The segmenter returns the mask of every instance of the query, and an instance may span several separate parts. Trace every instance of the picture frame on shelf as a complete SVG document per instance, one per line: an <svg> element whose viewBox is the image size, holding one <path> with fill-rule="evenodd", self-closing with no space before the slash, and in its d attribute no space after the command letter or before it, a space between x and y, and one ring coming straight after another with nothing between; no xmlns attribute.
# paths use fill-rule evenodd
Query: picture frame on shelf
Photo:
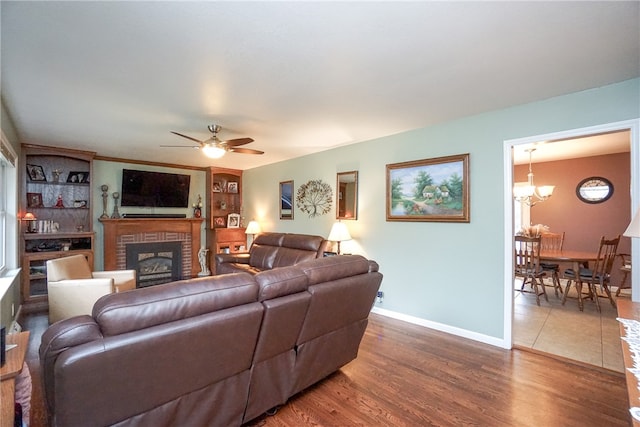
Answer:
<svg viewBox="0 0 640 427"><path fill-rule="evenodd" d="M226 217L214 217L213 222L214 220L214 227L217 228L225 228L226 226Z"/></svg>
<svg viewBox="0 0 640 427"><path fill-rule="evenodd" d="M30 180L34 182L45 182L48 180L47 179L42 166L38 165L28 164L26 166L28 175Z"/></svg>
<svg viewBox="0 0 640 427"><path fill-rule="evenodd" d="M66 183L89 183L89 172L70 171L67 177Z"/></svg>
<svg viewBox="0 0 640 427"><path fill-rule="evenodd" d="M238 214L232 213L227 216L227 228L239 228L240 226L240 215Z"/></svg>
<svg viewBox="0 0 640 427"><path fill-rule="evenodd" d="M214 181L212 184L212 192L219 193L223 192L222 191L222 183L218 181Z"/></svg>
<svg viewBox="0 0 640 427"><path fill-rule="evenodd" d="M469 153L443 157L411 161L386 165L386 221L454 222L470 222L469 193Z"/></svg>
<svg viewBox="0 0 640 427"><path fill-rule="evenodd" d="M227 192L230 193L238 193L238 182L232 181L231 181L227 183Z"/></svg>
<svg viewBox="0 0 640 427"><path fill-rule="evenodd" d="M44 207L43 202L42 193L27 193L27 207L30 208L37 208Z"/></svg>
<svg viewBox="0 0 640 427"><path fill-rule="evenodd" d="M284 181L279 183L280 189L279 193L280 219L283 220L294 220L293 197L294 180L289 181Z"/></svg>

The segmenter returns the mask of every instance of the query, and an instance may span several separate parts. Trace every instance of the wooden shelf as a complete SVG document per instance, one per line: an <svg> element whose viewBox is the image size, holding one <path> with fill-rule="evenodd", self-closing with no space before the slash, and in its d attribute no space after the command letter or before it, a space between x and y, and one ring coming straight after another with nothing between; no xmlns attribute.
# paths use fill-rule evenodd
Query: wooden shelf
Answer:
<svg viewBox="0 0 640 427"><path fill-rule="evenodd" d="M35 274L23 274L21 284L22 301L26 312L47 308L46 261L75 254L84 254L93 269L93 252L94 246L93 219L91 203L93 187L90 182L92 176L94 152L66 149L28 144L23 144L20 157L21 167L20 192L21 196L20 219L27 212L33 213L37 220L49 220L58 225L58 231L47 233L27 233L27 221L21 221L20 248L22 270L26 272L33 272L35 268L41 271ZM65 182L72 172L85 172L89 182ZM42 180L33 181L27 170L27 165L32 165L31 172L35 169ZM54 207L59 198L63 201L65 207ZM54 171L61 173L55 182ZM68 243L71 250L62 250Z"/></svg>

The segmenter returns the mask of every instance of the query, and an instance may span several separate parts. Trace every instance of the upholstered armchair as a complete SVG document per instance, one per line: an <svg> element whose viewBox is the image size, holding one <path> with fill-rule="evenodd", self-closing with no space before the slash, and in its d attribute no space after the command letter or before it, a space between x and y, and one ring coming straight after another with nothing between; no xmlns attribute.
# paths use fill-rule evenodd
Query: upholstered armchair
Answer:
<svg viewBox="0 0 640 427"><path fill-rule="evenodd" d="M53 323L71 317L84 314L91 314L95 302L102 296L112 293L135 289L136 285L136 275L135 270L123 270L92 272L90 267L84 255L74 255L47 261L47 278L49 309L49 322Z"/></svg>

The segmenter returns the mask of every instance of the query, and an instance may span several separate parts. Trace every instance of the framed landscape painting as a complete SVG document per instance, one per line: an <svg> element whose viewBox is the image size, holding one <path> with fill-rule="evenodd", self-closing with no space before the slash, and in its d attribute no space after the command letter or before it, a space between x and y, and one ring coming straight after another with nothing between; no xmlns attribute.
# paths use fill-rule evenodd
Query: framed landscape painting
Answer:
<svg viewBox="0 0 640 427"><path fill-rule="evenodd" d="M458 155L390 164L386 165L386 221L456 222L470 222L469 207L469 154Z"/></svg>

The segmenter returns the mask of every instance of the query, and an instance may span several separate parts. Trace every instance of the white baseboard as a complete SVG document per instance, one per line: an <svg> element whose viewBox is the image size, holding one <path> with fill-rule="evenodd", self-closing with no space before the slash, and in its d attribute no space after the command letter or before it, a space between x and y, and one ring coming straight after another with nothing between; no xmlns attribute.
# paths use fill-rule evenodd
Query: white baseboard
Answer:
<svg viewBox="0 0 640 427"><path fill-rule="evenodd" d="M407 322L413 324L425 327L465 338L484 343L506 349L510 349L512 345L506 345L504 339L489 336L475 332L451 326L408 315L373 306L372 312L384 316Z"/></svg>

